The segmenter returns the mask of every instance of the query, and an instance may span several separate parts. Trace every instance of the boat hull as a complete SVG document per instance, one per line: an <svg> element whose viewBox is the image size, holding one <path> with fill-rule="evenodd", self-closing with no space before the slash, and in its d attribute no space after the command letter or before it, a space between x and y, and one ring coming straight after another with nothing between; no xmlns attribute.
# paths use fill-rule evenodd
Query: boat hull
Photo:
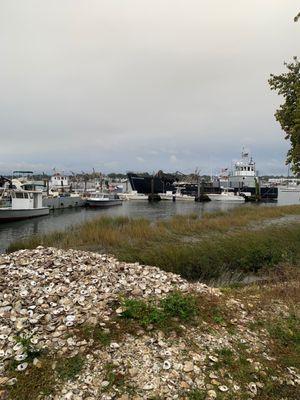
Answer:
<svg viewBox="0 0 300 400"><path fill-rule="evenodd" d="M87 199L86 204L88 207L97 208L103 208L107 207L116 206L122 205L122 200L118 199L115 199L106 201L92 200L88 200Z"/></svg>
<svg viewBox="0 0 300 400"><path fill-rule="evenodd" d="M50 197L44 197L43 200L43 206L53 210L56 209L61 209L70 208L81 207L85 205L85 201L79 196L64 196L52 197L48 196Z"/></svg>
<svg viewBox="0 0 300 400"><path fill-rule="evenodd" d="M208 197L213 201L233 202L245 202L245 198L241 196L236 195L226 196L228 195L216 194L208 194Z"/></svg>
<svg viewBox="0 0 300 400"><path fill-rule="evenodd" d="M28 219L47 215L49 214L49 209L45 207L41 208L33 209L16 209L4 208L0 209L0 221L3 222L15 221Z"/></svg>
<svg viewBox="0 0 300 400"><path fill-rule="evenodd" d="M120 199L128 201L128 200L133 201L148 201L148 196L147 196L143 194L136 194L124 193L120 193L117 195L121 198Z"/></svg>

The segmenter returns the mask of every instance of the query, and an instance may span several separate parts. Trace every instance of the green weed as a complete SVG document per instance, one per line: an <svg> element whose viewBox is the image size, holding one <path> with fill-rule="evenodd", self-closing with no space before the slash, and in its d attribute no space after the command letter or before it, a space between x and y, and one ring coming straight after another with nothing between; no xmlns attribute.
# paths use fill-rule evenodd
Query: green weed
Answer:
<svg viewBox="0 0 300 400"><path fill-rule="evenodd" d="M85 362L82 356L78 355L75 356L58 360L56 367L56 370L58 375L60 379L65 380L74 380L81 371L83 367Z"/></svg>
<svg viewBox="0 0 300 400"><path fill-rule="evenodd" d="M123 301L122 306L124 310L121 315L122 318L134 320L141 324L143 327L151 324L161 327L169 327L173 326L172 322L173 318L183 322L191 322L197 314L198 310L195 298L191 295L185 295L178 292L170 293L165 299L160 300L157 304L151 301L147 302L143 301L144 300L129 299Z"/></svg>
<svg viewBox="0 0 300 400"><path fill-rule="evenodd" d="M300 369L300 319L296 314L292 314L286 318L281 318L277 320L273 321L269 321L266 325L268 331L270 335L273 340L273 351L276 351L282 364L288 366L292 366Z"/></svg>
<svg viewBox="0 0 300 400"><path fill-rule="evenodd" d="M205 400L207 397L207 392L199 389L194 389L188 393L188 399L191 400Z"/></svg>

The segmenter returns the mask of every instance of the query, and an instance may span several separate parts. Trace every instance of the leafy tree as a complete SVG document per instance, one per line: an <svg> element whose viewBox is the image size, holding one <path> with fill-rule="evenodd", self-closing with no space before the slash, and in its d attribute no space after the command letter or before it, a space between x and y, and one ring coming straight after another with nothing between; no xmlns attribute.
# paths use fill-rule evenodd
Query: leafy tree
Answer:
<svg viewBox="0 0 300 400"><path fill-rule="evenodd" d="M292 164L292 169L298 176L300 173L300 63L296 56L294 57L293 62L284 64L287 68L288 72L278 75L271 74L269 81L271 89L276 91L284 97L285 101L276 112L275 116L281 127L286 134L286 139L290 140L291 148L288 152L286 162ZM295 16L294 21L297 22L300 18L300 12Z"/></svg>
<svg viewBox="0 0 300 400"><path fill-rule="evenodd" d="M285 138L290 141L291 147L287 155L287 163L291 163L292 169L296 174L300 174L300 62L297 57L294 57L292 62L283 64L287 67L287 72L277 75L271 74L269 81L271 89L276 91L284 97L284 103L280 105L279 109L276 111L275 116L281 127L286 134Z"/></svg>

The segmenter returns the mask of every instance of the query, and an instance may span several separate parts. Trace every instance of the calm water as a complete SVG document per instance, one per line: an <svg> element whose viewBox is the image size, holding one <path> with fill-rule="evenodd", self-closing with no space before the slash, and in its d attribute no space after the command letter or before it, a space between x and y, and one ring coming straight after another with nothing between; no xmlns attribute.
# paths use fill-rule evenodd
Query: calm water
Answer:
<svg viewBox="0 0 300 400"><path fill-rule="evenodd" d="M89 209L83 208L59 210L52 212L48 216L22 221L6 223L0 223L0 252L4 252L8 245L17 240L24 239L37 234L46 233L57 230L62 230L70 226L95 218L102 215L138 217L143 217L151 219L158 219L167 218L177 214L182 214L197 213L201 215L205 212L209 212L221 210L226 211L235 207L242 207L246 204L237 204L217 202L200 203L185 201L172 202L168 201L162 201L158 203L149 203L146 201L125 201L122 206L117 206L106 209ZM272 206L288 204L300 204L300 193L280 193L277 203L267 203ZM267 206L263 203L258 206Z"/></svg>

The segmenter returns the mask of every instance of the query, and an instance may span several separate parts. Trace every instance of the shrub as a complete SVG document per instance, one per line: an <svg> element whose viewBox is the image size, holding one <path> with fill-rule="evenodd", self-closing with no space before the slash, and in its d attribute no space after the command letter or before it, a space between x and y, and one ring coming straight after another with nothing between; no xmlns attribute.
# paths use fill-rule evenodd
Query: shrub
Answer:
<svg viewBox="0 0 300 400"><path fill-rule="evenodd" d="M191 295L184 295L179 292L174 292L160 302L163 310L165 314L172 317L176 317L184 321L188 320L194 317L197 312L197 308L195 298Z"/></svg>
<svg viewBox="0 0 300 400"><path fill-rule="evenodd" d="M177 318L182 321L190 321L197 315L197 307L195 299L192 295L186 295L176 292L169 295L164 299L161 300L157 305L152 302L146 302L142 300L129 299L124 301L122 304L124 310L121 315L122 318L131 319L136 321L144 326L151 324L162 327L164 325L166 326L170 324L172 318Z"/></svg>

